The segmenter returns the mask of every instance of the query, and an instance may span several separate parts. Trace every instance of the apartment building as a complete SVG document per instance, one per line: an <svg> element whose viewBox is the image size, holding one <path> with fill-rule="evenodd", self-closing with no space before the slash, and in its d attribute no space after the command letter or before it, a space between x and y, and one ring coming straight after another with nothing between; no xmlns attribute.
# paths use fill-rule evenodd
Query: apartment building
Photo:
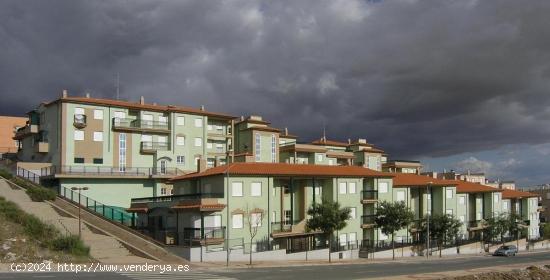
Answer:
<svg viewBox="0 0 550 280"><path fill-rule="evenodd" d="M526 188L522 189L531 193L537 194L539 197L539 204L540 222L543 223L548 223L550 220L550 184L543 184L545 185L540 185Z"/></svg>
<svg viewBox="0 0 550 280"><path fill-rule="evenodd" d="M27 118L22 117L0 116L0 156L4 154L13 154L17 152L20 145L19 140L14 138L17 130L26 125Z"/></svg>
<svg viewBox="0 0 550 280"><path fill-rule="evenodd" d="M382 165L383 171L388 172L396 173L421 174L422 169L422 165L419 161L403 160L390 160L392 161L388 161Z"/></svg>
<svg viewBox="0 0 550 280"><path fill-rule="evenodd" d="M18 153L19 165L41 175L44 184L59 186L61 190L76 187L85 187L89 188L83 194L106 205L127 208L132 197L157 196L171 194L171 185L166 183L169 178L209 167L213 167L227 163L232 158L233 126L234 117L224 114L209 112L202 108L194 108L175 106L164 106L146 103L142 97L139 102L133 102L85 97L70 97L65 90L62 97L56 100L41 104L35 109L28 113L29 124L17 131L15 139L20 139L21 145Z"/></svg>

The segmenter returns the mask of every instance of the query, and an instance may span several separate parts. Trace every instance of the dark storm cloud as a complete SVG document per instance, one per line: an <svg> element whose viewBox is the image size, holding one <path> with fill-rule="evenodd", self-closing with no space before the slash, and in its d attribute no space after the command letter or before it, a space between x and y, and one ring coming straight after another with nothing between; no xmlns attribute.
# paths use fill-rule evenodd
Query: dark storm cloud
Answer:
<svg viewBox="0 0 550 280"><path fill-rule="evenodd" d="M287 1L4 1L0 2L0 72L1 114L21 114L41 101L55 99L65 87L73 94L91 92L93 96L113 97L116 73L120 72L122 97L136 101L143 94L149 102L184 104L193 106L206 105L208 109L236 114L261 114L279 127L287 127L307 140L319 137L324 122L330 137L342 139L364 137L400 157L435 156L496 148L506 144L535 144L548 142L550 135L549 55L550 43L550 1Z"/></svg>

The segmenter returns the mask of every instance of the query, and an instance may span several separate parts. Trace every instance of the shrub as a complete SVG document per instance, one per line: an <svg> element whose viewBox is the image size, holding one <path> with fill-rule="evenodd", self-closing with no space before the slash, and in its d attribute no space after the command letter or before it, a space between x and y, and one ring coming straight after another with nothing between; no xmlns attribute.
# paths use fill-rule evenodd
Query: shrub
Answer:
<svg viewBox="0 0 550 280"><path fill-rule="evenodd" d="M56 193L53 190L42 187L31 186L27 188L26 193L28 194L32 201L39 202L41 202L47 200L53 201L56 197Z"/></svg>
<svg viewBox="0 0 550 280"><path fill-rule="evenodd" d="M66 252L76 256L87 256L90 250L89 247L85 246L82 241L79 237L74 235L66 236L59 237L51 241L51 245L53 250Z"/></svg>
<svg viewBox="0 0 550 280"><path fill-rule="evenodd" d="M0 169L0 176L8 180L12 179L13 177L13 175L8 171L4 169Z"/></svg>

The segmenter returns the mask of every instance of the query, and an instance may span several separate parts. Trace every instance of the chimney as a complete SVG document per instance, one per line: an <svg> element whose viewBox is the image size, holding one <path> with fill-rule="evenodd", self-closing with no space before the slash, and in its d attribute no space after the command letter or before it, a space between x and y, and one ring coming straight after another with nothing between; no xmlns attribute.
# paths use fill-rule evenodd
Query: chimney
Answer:
<svg viewBox="0 0 550 280"><path fill-rule="evenodd" d="M197 172L199 173L203 172L207 169L207 165L206 160L205 160L200 157L197 160Z"/></svg>
<svg viewBox="0 0 550 280"><path fill-rule="evenodd" d="M67 98L68 96L68 90L64 89L62 92L62 98Z"/></svg>
<svg viewBox="0 0 550 280"><path fill-rule="evenodd" d="M352 139L348 138L348 144L351 144L351 140Z"/></svg>
<svg viewBox="0 0 550 280"><path fill-rule="evenodd" d="M245 117L244 119L244 116L241 116L240 119L240 121L244 121Z"/></svg>
<svg viewBox="0 0 550 280"><path fill-rule="evenodd" d="M85 96L86 98L90 98L90 93L86 93Z"/></svg>
<svg viewBox="0 0 550 280"><path fill-rule="evenodd" d="M155 106L158 104L155 102L151 103Z"/></svg>
<svg viewBox="0 0 550 280"><path fill-rule="evenodd" d="M288 129L286 126L284 130L286 136L287 134L288 136Z"/></svg>
<svg viewBox="0 0 550 280"><path fill-rule="evenodd" d="M205 106L203 105L201 105L200 108L201 111L205 111Z"/></svg>
<svg viewBox="0 0 550 280"><path fill-rule="evenodd" d="M144 105L145 104L144 97L145 96L141 96L140 99L140 105Z"/></svg>

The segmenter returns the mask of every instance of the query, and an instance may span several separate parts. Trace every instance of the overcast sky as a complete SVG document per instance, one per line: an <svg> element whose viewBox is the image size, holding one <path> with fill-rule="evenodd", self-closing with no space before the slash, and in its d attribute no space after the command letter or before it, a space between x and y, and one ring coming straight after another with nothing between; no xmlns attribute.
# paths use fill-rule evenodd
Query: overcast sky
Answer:
<svg viewBox="0 0 550 280"><path fill-rule="evenodd" d="M424 160L428 169L468 169L486 172L494 178L515 179L523 185L550 183L550 59L550 0L449 1L430 0L310 1L78 1L2 0L0 4L0 115L21 115L41 102L57 98L65 87L71 95L83 95L86 91L97 97L114 97L116 74L120 73L121 98L137 101L142 94L148 102L196 106L205 105L207 109L236 115L261 114L276 127L288 127L291 133L300 135L303 142L320 137L325 123L329 138L340 140L364 138L386 150L391 158Z"/></svg>

